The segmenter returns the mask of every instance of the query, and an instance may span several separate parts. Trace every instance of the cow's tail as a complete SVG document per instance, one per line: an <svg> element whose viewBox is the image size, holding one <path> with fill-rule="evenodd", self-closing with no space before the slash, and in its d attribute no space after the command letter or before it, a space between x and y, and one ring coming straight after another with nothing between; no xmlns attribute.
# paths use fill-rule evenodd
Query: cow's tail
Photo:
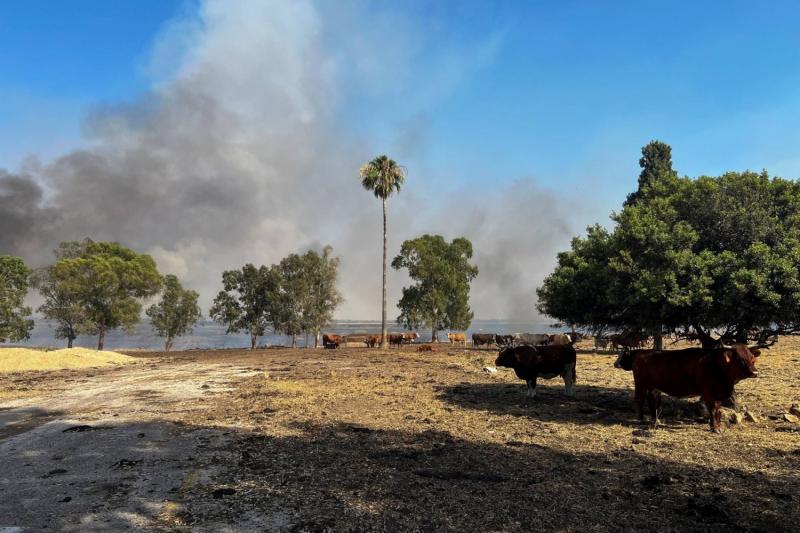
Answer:
<svg viewBox="0 0 800 533"><path fill-rule="evenodd" d="M572 369L572 375L573 383L576 383L577 381L576 364L575 364Z"/></svg>

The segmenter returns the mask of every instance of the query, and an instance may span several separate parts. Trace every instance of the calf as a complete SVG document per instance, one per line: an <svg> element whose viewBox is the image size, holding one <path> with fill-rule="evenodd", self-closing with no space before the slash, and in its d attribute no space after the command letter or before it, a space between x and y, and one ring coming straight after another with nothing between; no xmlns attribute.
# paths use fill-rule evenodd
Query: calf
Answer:
<svg viewBox="0 0 800 533"><path fill-rule="evenodd" d="M733 396L735 384L740 380L757 376L755 361L760 352L755 349L750 349L744 344L736 344L732 346L715 349L693 348L671 351L642 351L633 357L632 364L635 386L635 397L638 417L643 420L643 402L647 398L653 420L657 422L662 392L677 397L700 396L708 409L711 429L715 432L720 433L721 409L722 402Z"/></svg>
<svg viewBox="0 0 800 533"><path fill-rule="evenodd" d="M402 334L403 338L404 341L410 343L414 343L419 336L416 332L407 332Z"/></svg>
<svg viewBox="0 0 800 533"><path fill-rule="evenodd" d="M576 350L570 345L543 346L535 347L524 345L503 349L499 354L495 362L495 366L512 368L518 377L526 381L527 387L527 397L534 398L536 393L536 380L540 376L548 380L559 375L563 377L567 396L572 396L576 377Z"/></svg>
<svg viewBox="0 0 800 533"><path fill-rule="evenodd" d="M423 345L418 347L417 351L420 352L436 352L436 350L433 346L429 345Z"/></svg>
<svg viewBox="0 0 800 533"><path fill-rule="evenodd" d="M573 341L569 334L554 334L550 335L549 344L554 345L572 345Z"/></svg>

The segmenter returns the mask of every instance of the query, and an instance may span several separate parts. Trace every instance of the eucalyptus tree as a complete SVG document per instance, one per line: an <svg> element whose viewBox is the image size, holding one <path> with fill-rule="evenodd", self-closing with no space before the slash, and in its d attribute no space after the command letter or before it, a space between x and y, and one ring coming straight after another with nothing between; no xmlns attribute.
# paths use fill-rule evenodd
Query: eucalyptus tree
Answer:
<svg viewBox="0 0 800 533"><path fill-rule="evenodd" d="M28 290L30 271L21 258L5 255L0 255L0 342L10 341L15 342L28 339L34 324L31 318L31 308L24 305L24 301Z"/></svg>
<svg viewBox="0 0 800 533"><path fill-rule="evenodd" d="M158 303L152 305L147 309L146 313L150 320L153 329L157 335L165 339L165 351L170 352L176 337L180 337L192 332L194 325L203 317L198 302L199 295L196 291L189 289L184 289L177 277L173 275L165 275L164 280L164 287L161 299Z"/></svg>
<svg viewBox="0 0 800 533"><path fill-rule="evenodd" d="M387 200L392 194L400 191L406 176L406 169L385 155L380 155L360 168L359 172L362 186L373 193L382 202L383 214L383 251L382 274L382 312L381 345L384 349L387 345L386 307L387 291Z"/></svg>
<svg viewBox="0 0 800 533"><path fill-rule="evenodd" d="M438 331L445 329L467 330L474 315L469 306L469 293L471 281L478 275L478 268L469 262L473 254L472 243L464 237L454 239L449 243L440 235L426 235L406 241L402 244L400 253L393 259L392 266L396 269L405 268L415 284L404 288L398 307L402 311L397 321L409 329L424 327L431 328L432 340L436 340Z"/></svg>

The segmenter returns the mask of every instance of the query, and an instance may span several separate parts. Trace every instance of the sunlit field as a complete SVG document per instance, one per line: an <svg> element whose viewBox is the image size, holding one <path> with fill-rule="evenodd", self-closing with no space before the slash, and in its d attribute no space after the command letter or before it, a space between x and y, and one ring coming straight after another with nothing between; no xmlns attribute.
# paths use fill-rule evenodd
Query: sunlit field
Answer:
<svg viewBox="0 0 800 533"><path fill-rule="evenodd" d="M237 350L134 354L142 363L125 367L0 375L0 401L5 414L27 410L0 430L1 465L16 476L6 480L0 514L16 505L20 524L79 528L82 520L104 520L111 525L170 530L221 526L294 530L534 530L796 530L800 489L800 426L783 417L800 399L800 340L786 337L758 359L759 377L737 384L740 407L755 415L755 421L730 422L734 411L726 410L723 434L713 434L695 400L665 399L662 425L640 424L634 417L631 373L613 368L614 355L578 354L576 397L567 399L561 379L540 380L537 399L525 399L525 384L504 368L489 374L496 353L439 345L434 353L421 354L412 346L387 351L352 348L333 350ZM36 512L43 505L51 509L49 517ZM85 457L69 456L62 448L83 453ZM94 447L102 457L85 456Z"/></svg>

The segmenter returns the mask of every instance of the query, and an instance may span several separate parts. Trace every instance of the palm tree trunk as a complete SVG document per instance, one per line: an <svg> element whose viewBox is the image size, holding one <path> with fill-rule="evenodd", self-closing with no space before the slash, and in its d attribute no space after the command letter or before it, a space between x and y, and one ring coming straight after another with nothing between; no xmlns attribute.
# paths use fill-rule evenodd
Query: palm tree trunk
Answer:
<svg viewBox="0 0 800 533"><path fill-rule="evenodd" d="M387 288L387 202L385 198L383 200L383 256L382 299L382 325L381 348L387 348L387 335L386 312Z"/></svg>

